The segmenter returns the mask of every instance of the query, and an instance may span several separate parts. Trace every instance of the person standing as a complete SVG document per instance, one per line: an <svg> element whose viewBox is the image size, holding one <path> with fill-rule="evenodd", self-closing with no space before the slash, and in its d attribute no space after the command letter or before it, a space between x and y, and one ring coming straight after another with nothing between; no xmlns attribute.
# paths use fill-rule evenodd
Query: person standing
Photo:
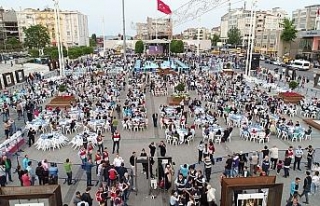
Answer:
<svg viewBox="0 0 320 206"><path fill-rule="evenodd" d="M35 182L35 177L36 175L34 169L32 167L32 163L30 160L28 163L28 167L26 169L28 173L28 175L30 179L31 185L33 186Z"/></svg>
<svg viewBox="0 0 320 206"><path fill-rule="evenodd" d="M271 167L274 171L276 169L276 167L278 160L278 156L279 148L278 150L277 146L272 146L274 147L270 148L269 153L270 151L270 155L271 165L272 163Z"/></svg>
<svg viewBox="0 0 320 206"><path fill-rule="evenodd" d="M252 156L249 158L250 162L250 173L252 174L256 174L258 162L259 162L259 157L257 153L258 152L253 152Z"/></svg>
<svg viewBox="0 0 320 206"><path fill-rule="evenodd" d="M113 150L112 155L113 153L114 155L115 149L117 153L119 153L120 143L121 137L118 131L116 129L112 136L113 144Z"/></svg>
<svg viewBox="0 0 320 206"><path fill-rule="evenodd" d="M97 137L97 140L98 150L101 154L103 151L103 147L104 149L103 144L103 137L100 132Z"/></svg>
<svg viewBox="0 0 320 206"><path fill-rule="evenodd" d="M66 160L67 161L65 161L63 166L64 166L65 171L67 175L67 184L70 185L72 184L72 165L68 157Z"/></svg>
<svg viewBox="0 0 320 206"><path fill-rule="evenodd" d="M283 164L284 174L283 178L284 177L286 178L289 177L289 172L292 159L290 155L288 154L287 153Z"/></svg>
<svg viewBox="0 0 320 206"><path fill-rule="evenodd" d="M92 161L91 159L87 159L89 160L85 163L84 167L86 172L87 178L87 187L92 186L93 186L92 183L92 169L94 165L93 166Z"/></svg>
<svg viewBox="0 0 320 206"><path fill-rule="evenodd" d="M11 125L10 124L8 120L4 121L4 126L3 124L4 130L4 132L7 140L9 138Z"/></svg>
<svg viewBox="0 0 320 206"><path fill-rule="evenodd" d="M90 194L91 187L87 187L85 192L81 195L81 200L86 202L90 205L88 206L92 206L93 203L93 199Z"/></svg>
<svg viewBox="0 0 320 206"><path fill-rule="evenodd" d="M88 143L88 137L89 135L85 132L83 135L82 140L83 138L83 145L84 149L87 149Z"/></svg>
<svg viewBox="0 0 320 206"><path fill-rule="evenodd" d="M311 168L313 160L314 151L315 151L312 146L313 145L310 145L306 148L307 152L307 169L310 170L311 170Z"/></svg>
<svg viewBox="0 0 320 206"><path fill-rule="evenodd" d="M11 173L12 164L10 159L6 156L2 156L4 157L2 158L5 164L5 170L6 176L10 182L13 182L12 178Z"/></svg>
<svg viewBox="0 0 320 206"><path fill-rule="evenodd" d="M299 184L301 180L299 177L296 177L294 181L291 182L290 189L290 195L288 201L289 202L291 202L294 196L297 196L299 191Z"/></svg>
<svg viewBox="0 0 320 206"><path fill-rule="evenodd" d="M209 182L211 178L212 163L209 156L206 156L204 160L205 173L206 181L207 182Z"/></svg>
<svg viewBox="0 0 320 206"><path fill-rule="evenodd" d="M28 134L27 135L29 139L28 142L30 148L31 146L31 145L35 143L35 137L36 131L32 128L30 128Z"/></svg>
<svg viewBox="0 0 320 206"><path fill-rule="evenodd" d="M153 113L152 115L153 123L154 127L156 128L157 127L158 115L157 113Z"/></svg>
<svg viewBox="0 0 320 206"><path fill-rule="evenodd" d="M240 151L239 154L239 164L238 168L239 174L242 174L246 163L247 163L247 158L245 153L244 155L242 151Z"/></svg>
<svg viewBox="0 0 320 206"><path fill-rule="evenodd" d="M293 170L297 169L296 168L301 171L300 167L300 163L303 155L304 153L302 149L301 150L301 146L298 146L298 147L295 151L294 163Z"/></svg>
<svg viewBox="0 0 320 206"><path fill-rule="evenodd" d="M38 178L39 184L40 185L44 185L44 175L43 177L44 173L44 169L42 165L42 162L38 162L38 166L36 168L35 172Z"/></svg>
<svg viewBox="0 0 320 206"><path fill-rule="evenodd" d="M150 152L150 156L153 157L154 157L156 151L156 147L154 142L150 142L152 143L149 145Z"/></svg>
<svg viewBox="0 0 320 206"><path fill-rule="evenodd" d="M198 163L199 165L201 161L202 162L203 157L203 153L205 145L203 141L200 141L199 145L198 146Z"/></svg>
<svg viewBox="0 0 320 206"><path fill-rule="evenodd" d="M164 142L162 141L161 140L159 145L160 151L160 155L161 157L165 157L166 153L166 146Z"/></svg>
<svg viewBox="0 0 320 206"><path fill-rule="evenodd" d="M5 165L4 161L0 158L0 185L1 187L5 187L6 183L6 176Z"/></svg>
<svg viewBox="0 0 320 206"><path fill-rule="evenodd" d="M134 176L135 174L135 164L136 152L132 152L132 154L129 159L129 160L133 174Z"/></svg>
<svg viewBox="0 0 320 206"><path fill-rule="evenodd" d="M265 156L264 160L262 162L262 171L264 171L268 177L269 173L270 165L269 157L267 156Z"/></svg>
<svg viewBox="0 0 320 206"><path fill-rule="evenodd" d="M310 175L310 172L308 171L306 171L306 176L304 180L303 189L302 195L301 193L300 195L300 199L303 196L305 196L306 201L303 203L308 204L309 204L309 198L308 196L311 190L312 178Z"/></svg>
<svg viewBox="0 0 320 206"><path fill-rule="evenodd" d="M266 156L269 156L269 151L268 146L264 146L264 149L261 150L263 157L261 158L265 159Z"/></svg>

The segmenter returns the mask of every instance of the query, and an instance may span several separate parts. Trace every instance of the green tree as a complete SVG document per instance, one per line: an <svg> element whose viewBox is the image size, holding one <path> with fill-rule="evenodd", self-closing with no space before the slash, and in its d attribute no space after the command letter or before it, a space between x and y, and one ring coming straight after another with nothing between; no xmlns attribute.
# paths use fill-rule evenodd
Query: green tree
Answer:
<svg viewBox="0 0 320 206"><path fill-rule="evenodd" d="M170 51L173 53L183 53L184 51L184 44L182 40L172 40L170 46Z"/></svg>
<svg viewBox="0 0 320 206"><path fill-rule="evenodd" d="M20 41L16 38L15 37L11 37L6 40L6 45L12 46L11 47L12 49L16 49L21 48L21 44L22 45Z"/></svg>
<svg viewBox="0 0 320 206"><path fill-rule="evenodd" d="M43 50L49 43L50 45L50 37L47 28L39 24L37 25L31 26L27 28L23 28L23 30L25 34L26 37L24 41L26 46L31 49L35 49L34 48L39 50L39 55L41 55L43 54Z"/></svg>
<svg viewBox="0 0 320 206"><path fill-rule="evenodd" d="M211 39L211 45L213 46L217 46L217 42L221 41L220 40L220 36L216 34L214 34Z"/></svg>
<svg viewBox="0 0 320 206"><path fill-rule="evenodd" d="M184 51L184 44L182 40L177 40L176 43L176 53L183 53Z"/></svg>
<svg viewBox="0 0 320 206"><path fill-rule="evenodd" d="M135 53L138 54L142 54L144 50L144 45L142 40L138 40L135 44Z"/></svg>
<svg viewBox="0 0 320 206"><path fill-rule="evenodd" d="M241 37L241 33L239 29L235 27L234 27L230 29L227 34L228 38L228 39L227 43L233 45L237 45L241 44L242 39Z"/></svg>
<svg viewBox="0 0 320 206"><path fill-rule="evenodd" d="M282 26L283 26L283 30L280 37L282 41L289 45L289 52L291 48L291 43L295 40L297 36L297 32L296 28L294 24L294 20L291 20L287 18L286 17L283 21Z"/></svg>
<svg viewBox="0 0 320 206"><path fill-rule="evenodd" d="M89 45L92 47L96 47L97 45L97 38L95 33L93 34L92 34L90 39L89 40Z"/></svg>

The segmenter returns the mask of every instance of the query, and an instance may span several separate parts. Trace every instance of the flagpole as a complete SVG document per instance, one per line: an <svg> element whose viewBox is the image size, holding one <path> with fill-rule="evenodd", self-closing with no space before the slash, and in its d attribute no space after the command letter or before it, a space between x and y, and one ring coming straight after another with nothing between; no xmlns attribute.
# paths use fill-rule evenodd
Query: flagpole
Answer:
<svg viewBox="0 0 320 206"><path fill-rule="evenodd" d="M156 24L155 35L155 39L158 39L158 18L156 18Z"/></svg>
<svg viewBox="0 0 320 206"><path fill-rule="evenodd" d="M125 21L125 9L124 0L122 0L122 16L123 20L122 18L123 24L123 47L124 63L124 68L126 71L127 65L126 50L126 36Z"/></svg>

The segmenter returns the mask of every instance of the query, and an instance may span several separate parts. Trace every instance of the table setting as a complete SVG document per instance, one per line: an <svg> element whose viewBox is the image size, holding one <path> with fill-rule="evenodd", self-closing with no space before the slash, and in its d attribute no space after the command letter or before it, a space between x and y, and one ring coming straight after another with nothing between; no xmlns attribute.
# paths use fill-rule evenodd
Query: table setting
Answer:
<svg viewBox="0 0 320 206"><path fill-rule="evenodd" d="M90 142L94 145L93 146L97 144L97 137L98 137L97 133L89 132L85 132L81 133L72 138L72 140L68 143L72 145L72 149L73 148L76 150L83 146L83 138L85 134L87 137L88 142Z"/></svg>
<svg viewBox="0 0 320 206"><path fill-rule="evenodd" d="M51 133L41 134L35 144L36 149L39 150L46 151L52 149L52 150L59 149L63 146L66 145L69 140L67 137L62 134L58 132L53 132Z"/></svg>

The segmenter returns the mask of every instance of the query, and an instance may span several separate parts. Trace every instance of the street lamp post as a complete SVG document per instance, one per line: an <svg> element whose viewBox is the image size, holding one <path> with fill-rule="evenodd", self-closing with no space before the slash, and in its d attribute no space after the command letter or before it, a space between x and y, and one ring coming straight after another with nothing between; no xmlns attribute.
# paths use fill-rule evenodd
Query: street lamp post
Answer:
<svg viewBox="0 0 320 206"><path fill-rule="evenodd" d="M124 0L122 0L122 13L123 29L123 47L124 63L124 69L127 69L127 65L126 50L126 36L125 21L125 7Z"/></svg>
<svg viewBox="0 0 320 206"><path fill-rule="evenodd" d="M250 57L249 57L251 47L251 43L253 40L252 38L253 28L254 30L253 25L253 20L254 22L253 15L253 11L254 1L252 1L250 17L250 28L249 33L247 46L246 59L245 76L250 76L249 69L249 61Z"/></svg>
<svg viewBox="0 0 320 206"><path fill-rule="evenodd" d="M61 40L61 33L60 18L59 5L59 1L57 0L53 0L54 2L54 8L55 18L56 30L55 28L56 36L57 46L58 50L59 62L60 72L60 76L64 76L64 61L63 52L63 48Z"/></svg>

